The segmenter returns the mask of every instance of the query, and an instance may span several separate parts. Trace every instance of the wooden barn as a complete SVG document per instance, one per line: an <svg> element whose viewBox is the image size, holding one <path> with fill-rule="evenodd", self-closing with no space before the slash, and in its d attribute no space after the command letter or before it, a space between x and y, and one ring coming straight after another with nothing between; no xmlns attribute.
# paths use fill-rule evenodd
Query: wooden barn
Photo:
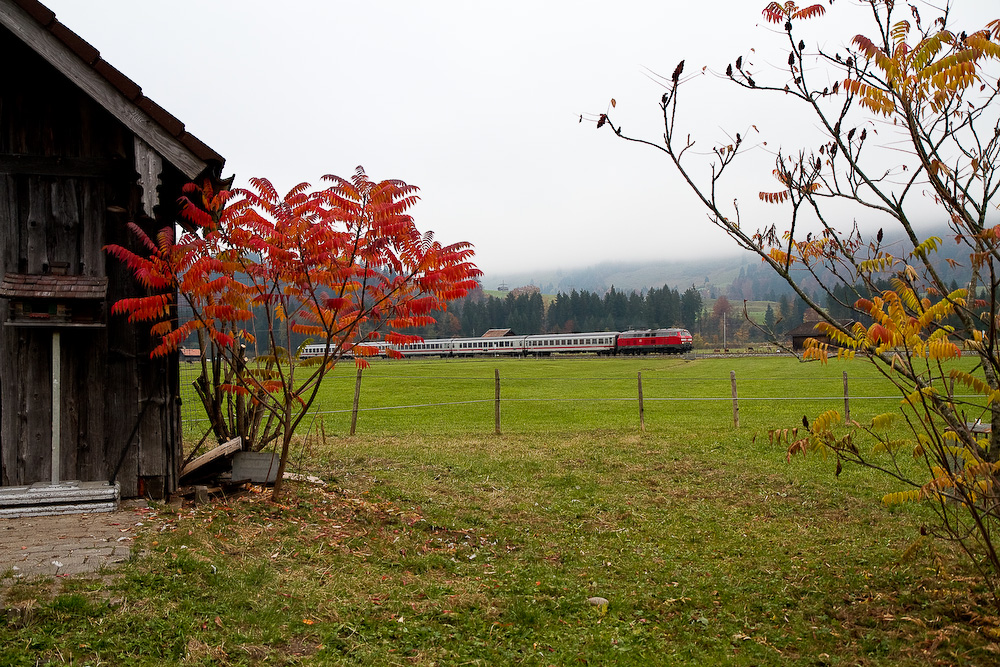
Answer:
<svg viewBox="0 0 1000 667"><path fill-rule="evenodd" d="M807 339L812 338L816 339L819 343L824 343L833 347L838 347L829 336L816 327L820 321L819 315L811 310L806 313L805 320L802 324L789 331L786 335L791 338L792 346L793 350L801 351L805 349L805 343ZM842 325L849 327L853 326L855 320L846 320L842 319L837 321Z"/></svg>
<svg viewBox="0 0 1000 667"><path fill-rule="evenodd" d="M129 325L123 317L109 315L113 302L144 292L126 269L103 250L105 244L137 245L125 226L133 220L151 234L175 224L182 184L203 177L218 178L225 160L187 131L182 123L142 94L140 87L102 59L94 47L56 20L54 14L36 0L0 0L0 58L5 65L0 85L0 441L0 487L14 487L49 481L119 482L122 497L161 497L177 487L181 449L178 356L151 360L148 328Z"/></svg>

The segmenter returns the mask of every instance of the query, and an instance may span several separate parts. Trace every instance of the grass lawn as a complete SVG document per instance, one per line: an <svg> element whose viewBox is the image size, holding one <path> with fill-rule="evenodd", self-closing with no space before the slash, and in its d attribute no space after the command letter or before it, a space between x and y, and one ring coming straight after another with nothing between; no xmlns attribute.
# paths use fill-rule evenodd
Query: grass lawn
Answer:
<svg viewBox="0 0 1000 667"><path fill-rule="evenodd" d="M0 625L0 664L142 664L668 665L984 665L998 662L1000 623L988 597L954 548L919 536L931 513L919 504L886 510L878 499L897 488L869 471L847 468L836 478L831 462L816 457L785 463L785 446L769 443L768 429L793 426L830 407L843 410L843 370L850 372L851 415L860 421L900 405L886 386L862 363L823 366L786 359L684 360L668 358L379 362L365 372L357 436L348 437L354 368L339 368L323 394L321 411L293 456L293 468L321 477L327 485L291 484L280 504L270 503L263 489L196 508L159 508L140 539L143 553L111 580L66 580L60 596L40 602L30 620ZM493 435L494 369L502 375L502 436ZM740 401L740 429L733 428L730 371L736 372ZM642 372L647 431L638 431L637 373ZM7 595L24 600L38 593L31 583L17 583ZM434 403L434 408L378 409ZM591 597L606 598L608 606L589 604Z"/></svg>
<svg viewBox="0 0 1000 667"><path fill-rule="evenodd" d="M703 359L689 362L680 357L599 358L591 356L525 359L410 359L399 361L375 360L363 374L357 433L373 435L426 434L485 435L494 433L495 372L500 372L503 433L534 433L539 430L638 429L638 375L642 377L647 432L682 433L726 431L733 425L731 373L736 375L741 427L746 431L798 424L804 414L812 415L831 408L844 412L843 372L847 370L853 419L862 420L900 405L886 382L864 363L836 364L801 363L790 357ZM326 434L349 434L356 370L349 362L338 367L326 381L312 418L306 420L304 428L316 434L321 419ZM207 426L193 393L184 400L188 438L197 440ZM193 377L195 369L189 366L181 369Z"/></svg>

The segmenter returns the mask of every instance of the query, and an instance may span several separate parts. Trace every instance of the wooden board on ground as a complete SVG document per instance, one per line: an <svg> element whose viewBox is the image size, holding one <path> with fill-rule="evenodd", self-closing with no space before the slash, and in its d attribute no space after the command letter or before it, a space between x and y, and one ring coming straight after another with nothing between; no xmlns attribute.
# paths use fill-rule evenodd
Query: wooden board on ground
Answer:
<svg viewBox="0 0 1000 667"><path fill-rule="evenodd" d="M214 461L232 454L242 449L242 442L240 436L233 439L205 453L184 466L181 472L181 478L185 477Z"/></svg>

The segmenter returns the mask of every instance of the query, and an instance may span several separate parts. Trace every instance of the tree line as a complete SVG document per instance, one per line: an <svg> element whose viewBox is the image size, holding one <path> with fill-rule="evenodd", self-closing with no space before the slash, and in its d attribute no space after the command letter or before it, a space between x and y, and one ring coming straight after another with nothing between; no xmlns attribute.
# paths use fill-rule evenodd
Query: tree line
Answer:
<svg viewBox="0 0 1000 667"><path fill-rule="evenodd" d="M703 316L704 302L700 291L694 285L683 292L665 285L642 292L624 292L613 287L603 294L584 290L557 293L547 306L538 288L518 288L501 297L485 294L480 288L461 299L450 303L448 312L441 315L436 324L423 328L419 333L425 337L479 336L489 329L500 328L511 329L520 334L563 333L586 331L622 331L634 328L654 328L683 327L694 331Z"/></svg>

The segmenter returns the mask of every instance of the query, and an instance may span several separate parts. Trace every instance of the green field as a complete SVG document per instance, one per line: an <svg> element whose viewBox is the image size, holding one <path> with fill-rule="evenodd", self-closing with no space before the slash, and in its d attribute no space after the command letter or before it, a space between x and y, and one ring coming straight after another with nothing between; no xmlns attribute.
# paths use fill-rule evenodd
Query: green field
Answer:
<svg viewBox="0 0 1000 667"><path fill-rule="evenodd" d="M425 434L486 435L495 432L495 373L499 372L501 384L501 427L504 434L601 429L638 430L638 377L641 372L647 432L681 437L706 431L728 431L733 425L731 371L736 373L741 429L748 431L798 424L804 414L815 414L826 409L844 410L843 371L848 371L852 418L862 420L899 406L890 386L867 365L861 362L846 365L802 363L791 357L684 360L680 357L601 358L572 356L548 359L512 358L441 360L436 359L376 360L363 374L357 433L375 435ZM327 435L349 434L356 370L350 362L341 364L327 380L307 426L315 434L320 418ZM193 440L207 425L201 422L200 406L192 395L185 398L188 437ZM181 370L194 373L193 366Z"/></svg>
<svg viewBox="0 0 1000 667"><path fill-rule="evenodd" d="M829 407L843 409L843 370L849 371L852 416L859 420L899 406L887 386L862 362L824 366L785 359L576 359L377 362L365 372L357 436L347 437L356 371L348 364L331 379L311 428L297 439L292 468L321 477L327 485L292 484L279 505L259 491L180 511L163 507L144 529L141 555L110 581L62 581L63 593L40 604L29 621L0 626L0 662L13 665L68 664L648 665L981 665L997 663L1000 618L957 550L919 535L932 513L919 504L886 510L879 498L896 487L870 471L848 468L835 477L832 463L816 457L785 463L785 446L769 443L767 429L793 426ZM494 370L501 375L502 436L494 435ZM642 372L647 431L639 432L636 376ZM740 400L740 428L733 426L730 372L735 370ZM17 599L39 596L39 589L20 582L7 591ZM607 598L607 608L587 603L592 596Z"/></svg>

